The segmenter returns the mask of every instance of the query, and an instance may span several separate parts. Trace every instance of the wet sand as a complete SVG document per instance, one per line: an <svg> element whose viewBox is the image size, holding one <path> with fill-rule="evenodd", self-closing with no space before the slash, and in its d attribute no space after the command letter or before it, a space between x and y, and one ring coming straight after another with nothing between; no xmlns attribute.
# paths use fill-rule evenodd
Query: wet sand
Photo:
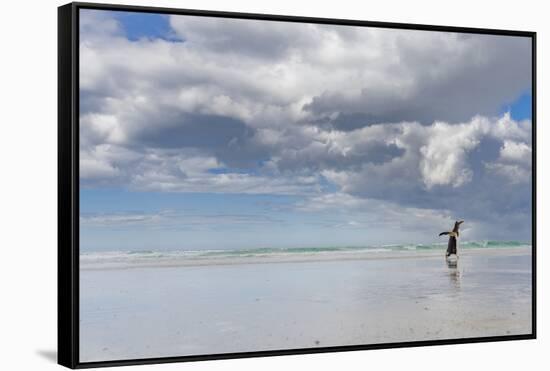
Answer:
<svg viewBox="0 0 550 371"><path fill-rule="evenodd" d="M336 256L296 261L261 261L244 264L183 264L171 266L137 266L132 269L110 267L81 270L80 347L81 362L95 361L317 347L524 334L531 333L531 248L526 248L464 250L456 268L449 268L440 254L411 254L372 258L353 258Z"/></svg>

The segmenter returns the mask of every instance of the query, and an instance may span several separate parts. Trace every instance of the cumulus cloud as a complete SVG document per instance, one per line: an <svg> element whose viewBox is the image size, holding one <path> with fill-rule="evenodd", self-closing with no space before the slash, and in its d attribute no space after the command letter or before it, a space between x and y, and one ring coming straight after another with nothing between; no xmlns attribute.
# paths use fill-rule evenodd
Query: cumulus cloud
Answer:
<svg viewBox="0 0 550 371"><path fill-rule="evenodd" d="M368 75L357 75L359 87L348 89L327 89L313 98L306 109L317 114L344 113L361 114L365 124L382 121L391 122L416 120L428 125L437 120L452 122L467 120L476 114L494 116L503 103L513 101L518 93L529 86L531 77L530 62L525 56L530 54L530 45L528 39L476 35L466 36L448 33L411 32L379 30L380 34L369 43L369 47L379 51L378 55L364 61ZM334 122L336 127L344 128L347 121ZM350 45L350 50L356 51L361 45Z"/></svg>
<svg viewBox="0 0 550 371"><path fill-rule="evenodd" d="M503 177L514 184L521 183L530 183L530 178L532 170L532 149L530 145L524 142L517 142L509 140L505 140L500 150L499 158L493 163L486 163L485 165L489 171L491 171Z"/></svg>
<svg viewBox="0 0 550 371"><path fill-rule="evenodd" d="M512 162L516 162L524 164L530 164L531 161L532 151L531 147L527 144L522 142L517 142L506 140L503 145L500 152L500 156L503 160Z"/></svg>
<svg viewBox="0 0 550 371"><path fill-rule="evenodd" d="M391 141L404 151L402 155L382 164L366 163L355 169L326 169L321 172L331 183L337 184L339 189L347 194L365 199L374 199L396 204L404 208L421 208L433 210L449 210L457 218L482 221L477 224L479 234L491 232L490 225L502 223L501 218L507 214L522 215L527 222L531 211L530 172L530 159L525 165L502 158L502 150L506 154L511 147L494 146L490 143L503 143L522 136L530 131L525 122L516 122L505 115L500 118L477 117L467 122L453 125L437 122L429 126L416 123L384 124L395 129L386 131L390 133L386 140ZM528 222L517 223L525 227L524 232L528 233ZM519 229L517 224L512 229Z"/></svg>
<svg viewBox="0 0 550 371"><path fill-rule="evenodd" d="M528 38L355 27L181 16L170 16L169 25L178 39L144 38L128 40L123 26L108 12L82 10L81 14L80 75L81 180L84 187L111 185L150 191L185 192L215 192L299 195L312 202L298 205L303 210L332 202L347 210L366 209L374 205L385 215L422 218L422 212L444 220L452 214L486 221L486 230L503 212L522 216L530 214L531 121L516 121L507 113L499 115L501 109L531 87L530 42ZM361 224L362 219L349 220Z"/></svg>
<svg viewBox="0 0 550 371"><path fill-rule="evenodd" d="M479 144L479 138L487 128L482 124L483 122L479 120L475 120L470 123L458 125L453 125L437 122L431 127L431 131L428 142L419 149L422 156L420 164L421 171L424 183L428 189L437 185L450 185L454 187L458 187L471 181L473 173L468 167L466 163L466 154Z"/></svg>

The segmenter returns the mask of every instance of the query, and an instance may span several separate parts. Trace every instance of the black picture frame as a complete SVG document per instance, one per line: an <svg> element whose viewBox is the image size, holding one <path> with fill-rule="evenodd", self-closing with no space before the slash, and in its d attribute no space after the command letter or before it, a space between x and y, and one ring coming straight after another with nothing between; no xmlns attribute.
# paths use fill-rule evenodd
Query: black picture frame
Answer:
<svg viewBox="0 0 550 371"><path fill-rule="evenodd" d="M322 18L182 9L141 6L118 5L76 2L58 7L58 363L69 368L85 368L178 362L317 353L392 348L536 339L536 310L537 306L536 283L536 145L536 32L478 28L459 27ZM246 19L323 24L344 25L411 30L421 30L496 35L518 36L530 38L532 45L532 206L532 333L523 335L495 336L472 338L342 346L217 354L139 359L126 359L95 362L80 362L79 357L79 91L79 9L119 10L137 12Z"/></svg>

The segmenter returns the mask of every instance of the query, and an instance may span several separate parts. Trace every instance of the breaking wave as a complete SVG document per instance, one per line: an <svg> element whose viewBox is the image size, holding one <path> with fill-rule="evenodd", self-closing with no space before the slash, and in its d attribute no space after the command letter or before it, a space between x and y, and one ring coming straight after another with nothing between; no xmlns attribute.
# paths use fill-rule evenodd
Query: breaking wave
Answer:
<svg viewBox="0 0 550 371"><path fill-rule="evenodd" d="M425 253L442 251L446 250L447 243L437 243L433 244L403 244L372 246L328 247L267 248L261 248L226 250L222 249L200 250L143 250L92 252L81 252L80 257L81 267L109 267L153 265L181 265L237 263L242 263L260 261L295 261L320 258L320 259L341 258L388 256L399 256L403 254ZM459 249L469 250L479 249L531 248L531 244L517 241L465 241L459 243Z"/></svg>

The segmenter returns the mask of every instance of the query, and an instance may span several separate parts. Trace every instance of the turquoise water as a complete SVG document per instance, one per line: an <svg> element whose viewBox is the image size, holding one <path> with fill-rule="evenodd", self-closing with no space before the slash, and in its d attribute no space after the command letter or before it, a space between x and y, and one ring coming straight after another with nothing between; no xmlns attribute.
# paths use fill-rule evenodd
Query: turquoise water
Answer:
<svg viewBox="0 0 550 371"><path fill-rule="evenodd" d="M330 255L340 256L345 255L351 257L355 254L363 256L371 254L376 255L387 254L412 253L416 252L423 253L445 251L447 242L432 244L400 244L375 246L317 247L277 248L262 248L227 250L175 250L167 251L155 250L92 252L84 252L80 254L80 259L83 264L108 263L158 262L179 261L203 261L214 260L218 261L226 259L231 260L240 259L244 260L256 258L268 259L310 257L330 257ZM518 241L465 241L459 243L459 250L484 249L529 248L531 244Z"/></svg>
<svg viewBox="0 0 550 371"><path fill-rule="evenodd" d="M403 244L372 246L327 247L309 247L287 248L261 248L249 249L227 250L211 250L202 253L207 256L223 256L228 255L232 256L278 254L308 254L338 252L380 252L422 250L440 250L446 248L447 244L448 243L427 244ZM481 248L505 248L526 247L531 245L526 243L517 241L468 241L460 243L460 248L464 249Z"/></svg>

